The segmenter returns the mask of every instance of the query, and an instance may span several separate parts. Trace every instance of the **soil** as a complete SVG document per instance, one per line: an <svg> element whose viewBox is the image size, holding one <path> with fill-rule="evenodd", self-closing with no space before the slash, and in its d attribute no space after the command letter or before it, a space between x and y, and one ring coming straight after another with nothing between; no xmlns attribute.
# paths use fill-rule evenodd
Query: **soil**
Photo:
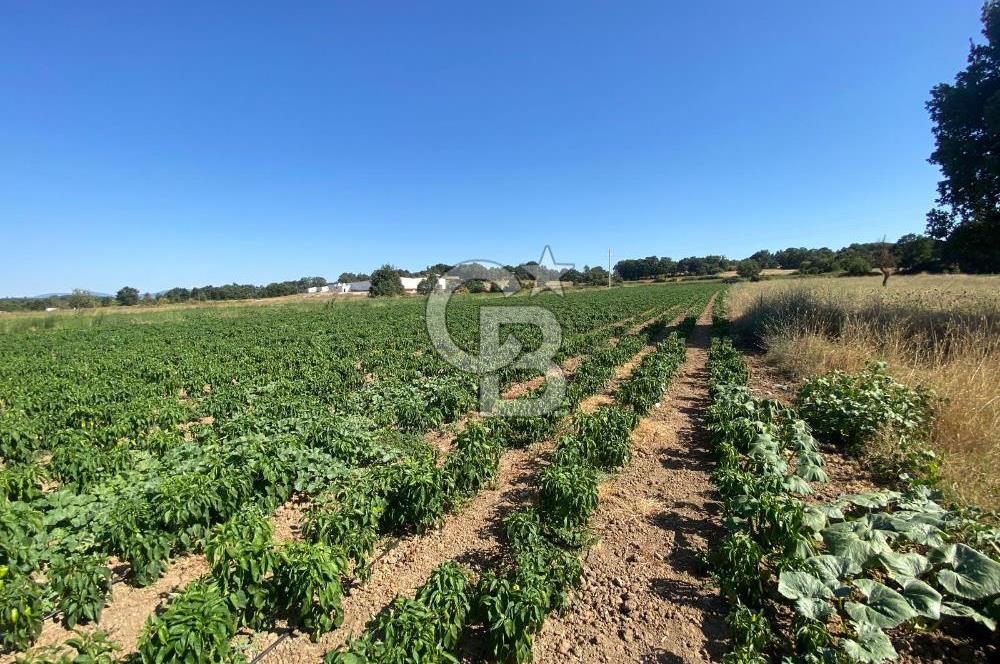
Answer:
<svg viewBox="0 0 1000 664"><path fill-rule="evenodd" d="M701 557L721 529L709 476L713 466L701 417L708 398L706 365L711 309L701 316L688 341L688 355L660 403L639 424L632 436L634 458L628 467L602 485L591 531L598 540L585 554L583 584L576 602L566 615L550 617L535 641L535 662L717 662L726 650L725 605L717 590L706 583L699 571Z"/></svg>

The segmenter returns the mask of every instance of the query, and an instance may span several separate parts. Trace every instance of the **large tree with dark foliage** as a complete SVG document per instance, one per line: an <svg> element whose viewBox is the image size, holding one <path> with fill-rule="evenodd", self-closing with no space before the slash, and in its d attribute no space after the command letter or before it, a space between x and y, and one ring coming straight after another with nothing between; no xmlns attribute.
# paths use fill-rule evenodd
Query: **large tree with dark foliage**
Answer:
<svg viewBox="0 0 1000 664"><path fill-rule="evenodd" d="M947 260L956 262L964 272L1000 272L1000 0L989 0L984 6L982 14L986 43L971 45L967 67L957 74L954 84L941 83L933 88L927 107L934 125L936 147L929 161L940 166L943 176L938 185L938 207L927 214L927 232L933 237L945 240L944 253Z"/></svg>
<svg viewBox="0 0 1000 664"><path fill-rule="evenodd" d="M371 285L368 293L369 297L376 297L401 295L405 292L401 282L399 270L392 265L386 264L373 272L371 276Z"/></svg>
<svg viewBox="0 0 1000 664"><path fill-rule="evenodd" d="M133 287L126 286L120 289L116 294L115 298L120 305L125 306L132 306L138 304L139 300L139 291Z"/></svg>

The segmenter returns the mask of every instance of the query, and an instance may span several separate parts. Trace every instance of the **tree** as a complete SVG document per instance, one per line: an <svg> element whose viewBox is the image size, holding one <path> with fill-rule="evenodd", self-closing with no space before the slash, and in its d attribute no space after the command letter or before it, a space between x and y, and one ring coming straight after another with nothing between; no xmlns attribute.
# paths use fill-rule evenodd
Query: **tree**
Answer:
<svg viewBox="0 0 1000 664"><path fill-rule="evenodd" d="M496 282L491 282L489 290L490 293L504 293L504 289Z"/></svg>
<svg viewBox="0 0 1000 664"><path fill-rule="evenodd" d="M437 286L438 278L436 274L431 273L425 277L418 283L417 288L418 294L427 295L431 294Z"/></svg>
<svg viewBox="0 0 1000 664"><path fill-rule="evenodd" d="M370 279L371 285L367 295L371 297L403 295L405 292L401 282L399 271L391 265L386 264L373 272Z"/></svg>
<svg viewBox="0 0 1000 664"><path fill-rule="evenodd" d="M361 273L343 272L338 278L338 283L349 283L370 280L371 277L367 274Z"/></svg>
<svg viewBox="0 0 1000 664"><path fill-rule="evenodd" d="M988 0L981 11L986 44L971 44L967 67L957 74L954 84L942 83L933 88L927 107L934 125L935 149L928 160L941 168L943 178L938 185L937 207L927 214L927 231L930 236L945 241L944 252L946 258L957 262L962 271L979 272L1000 272L1000 153L995 149L1000 140L1000 0Z"/></svg>
<svg viewBox="0 0 1000 664"><path fill-rule="evenodd" d="M120 289L115 296L115 300L122 306L133 306L139 303L139 291L132 287L127 286Z"/></svg>
<svg viewBox="0 0 1000 664"><path fill-rule="evenodd" d="M941 266L937 257L939 252L938 246L939 242L925 235L908 234L899 238L895 244L894 252L898 257L898 267L907 272L918 272L924 270L939 270Z"/></svg>
<svg viewBox="0 0 1000 664"><path fill-rule="evenodd" d="M863 256L858 253L852 252L840 260L840 267L848 276L862 276L870 274L872 269L871 263Z"/></svg>
<svg viewBox="0 0 1000 664"><path fill-rule="evenodd" d="M81 289L74 289L68 299L68 303L71 308L75 309L90 308L95 306L96 302L94 297L88 291Z"/></svg>
<svg viewBox="0 0 1000 664"><path fill-rule="evenodd" d="M878 243L871 253L872 258L871 262L883 275L882 287L886 287L889 279L897 266L897 260L892 250L893 246L885 241L884 236L882 241Z"/></svg>
<svg viewBox="0 0 1000 664"><path fill-rule="evenodd" d="M486 284L483 280L477 279L466 281L465 286L468 293L477 294L487 292L488 289Z"/></svg>
<svg viewBox="0 0 1000 664"><path fill-rule="evenodd" d="M745 259L738 262L736 268L737 273L740 277L754 281L759 281L762 269L760 264L754 260L749 259Z"/></svg>

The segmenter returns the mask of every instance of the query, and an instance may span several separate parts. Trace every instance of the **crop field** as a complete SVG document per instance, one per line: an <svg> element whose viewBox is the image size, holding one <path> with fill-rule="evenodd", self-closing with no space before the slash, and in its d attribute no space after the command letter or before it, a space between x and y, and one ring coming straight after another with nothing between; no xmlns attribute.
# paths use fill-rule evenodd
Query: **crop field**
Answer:
<svg viewBox="0 0 1000 664"><path fill-rule="evenodd" d="M996 655L993 631L1000 616L1000 533L987 513L949 502L928 446L935 423L935 395L899 381L879 366L806 378L795 396L772 395L774 381L733 343L727 314L733 294L720 284L705 282L572 291L529 298L554 314L563 332L556 361L568 378L561 406L543 415L502 417L479 414L478 379L443 361L427 336L424 298L184 309L15 328L0 337L0 662L361 662L794 661L804 662L981 661ZM447 311L448 329L459 346L476 353L481 306L525 304L527 297L454 297ZM858 450L890 433L898 438L894 481L860 463ZM498 379L507 397L528 400L543 390L545 378L522 370L500 369ZM541 341L534 327L504 328L531 349Z"/></svg>

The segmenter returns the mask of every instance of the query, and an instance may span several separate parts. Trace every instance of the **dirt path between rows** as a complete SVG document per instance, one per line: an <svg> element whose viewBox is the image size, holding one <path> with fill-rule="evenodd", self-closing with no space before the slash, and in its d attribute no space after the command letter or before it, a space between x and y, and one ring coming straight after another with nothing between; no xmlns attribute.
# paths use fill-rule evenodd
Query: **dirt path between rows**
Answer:
<svg viewBox="0 0 1000 664"><path fill-rule="evenodd" d="M721 531L709 476L713 466L701 417L708 400L707 354L711 319L711 306L701 315L688 341L688 353L661 402L638 426L632 436L634 457L629 467L600 486L600 500L591 526L598 541L585 553L583 585L575 604L566 615L547 620L534 645L536 663L571 662L718 662L726 649L725 605L716 588L710 587L698 573L698 558Z"/></svg>

